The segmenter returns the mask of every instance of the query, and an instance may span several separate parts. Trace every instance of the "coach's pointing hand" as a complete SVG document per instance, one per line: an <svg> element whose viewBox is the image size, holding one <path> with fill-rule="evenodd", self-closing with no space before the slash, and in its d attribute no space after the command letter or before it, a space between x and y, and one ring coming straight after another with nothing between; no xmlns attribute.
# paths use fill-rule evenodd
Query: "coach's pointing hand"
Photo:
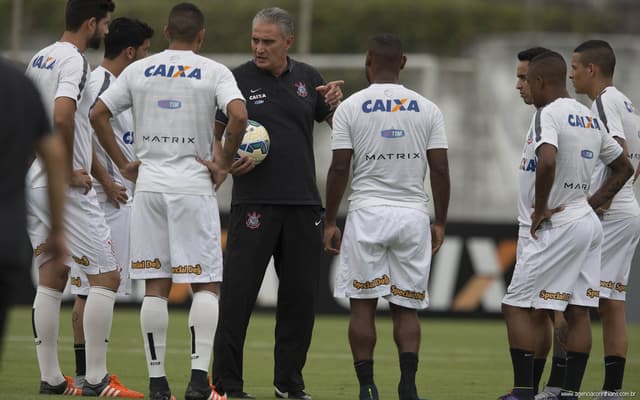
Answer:
<svg viewBox="0 0 640 400"><path fill-rule="evenodd" d="M324 96L326 103L330 106L332 110L336 108L343 98L343 94L341 90L340 86L344 84L344 80L339 80L326 83L328 84L318 86L314 89Z"/></svg>

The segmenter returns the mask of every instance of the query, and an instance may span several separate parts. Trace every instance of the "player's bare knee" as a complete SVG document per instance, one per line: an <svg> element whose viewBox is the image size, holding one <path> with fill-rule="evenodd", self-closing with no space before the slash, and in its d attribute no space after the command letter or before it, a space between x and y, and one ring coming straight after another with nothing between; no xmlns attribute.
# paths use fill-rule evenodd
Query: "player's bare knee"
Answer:
<svg viewBox="0 0 640 400"><path fill-rule="evenodd" d="M52 261L47 261L39 269L39 282L40 286L44 286L59 291L63 291L67 282L69 272L69 268L64 265L55 263Z"/></svg>
<svg viewBox="0 0 640 400"><path fill-rule="evenodd" d="M208 283L191 283L191 287L194 294L195 293L201 291L206 291L211 292L217 296L219 296L220 292L220 283L218 282L210 282Z"/></svg>

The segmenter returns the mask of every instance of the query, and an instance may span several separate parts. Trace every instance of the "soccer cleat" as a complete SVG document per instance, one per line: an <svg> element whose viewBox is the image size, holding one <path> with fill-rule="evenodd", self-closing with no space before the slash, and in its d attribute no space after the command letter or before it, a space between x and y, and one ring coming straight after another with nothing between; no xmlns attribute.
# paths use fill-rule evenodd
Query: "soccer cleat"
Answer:
<svg viewBox="0 0 640 400"><path fill-rule="evenodd" d="M560 399L560 393L561 389L559 388L545 386L545 387L542 392L540 392L534 396L534 400L556 400Z"/></svg>
<svg viewBox="0 0 640 400"><path fill-rule="evenodd" d="M364 385L360 386L359 400L378 400L379 397L377 388L375 384L370 384L372 385Z"/></svg>
<svg viewBox="0 0 640 400"><path fill-rule="evenodd" d="M186 390L185 395L185 400L227 400L226 395L220 395L209 383L209 387L203 391L195 388L189 383Z"/></svg>
<svg viewBox="0 0 640 400"><path fill-rule="evenodd" d="M101 382L97 384L91 384L85 381L82 393L83 396L105 397L134 398L144 398L144 394L127 388L121 383L116 375L111 375L107 374Z"/></svg>
<svg viewBox="0 0 640 400"><path fill-rule="evenodd" d="M516 396L510 393L508 393L506 394L501 396L496 399L498 400L519 400Z"/></svg>
<svg viewBox="0 0 640 400"><path fill-rule="evenodd" d="M280 391L277 387L274 387L275 391L275 397L278 398L300 399L303 400L312 400L312 399L311 395L310 395L303 390L294 391L288 392L284 392Z"/></svg>
<svg viewBox="0 0 640 400"><path fill-rule="evenodd" d="M57 385L51 385L45 381L41 381L40 384L39 394L52 395L82 396L82 389L78 387L74 386L74 381L72 377L68 376L64 376L64 380L61 384Z"/></svg>
<svg viewBox="0 0 640 400"><path fill-rule="evenodd" d="M176 400L176 397L172 395L170 391L165 391L167 392L151 392L149 396L149 400Z"/></svg>
<svg viewBox="0 0 640 400"><path fill-rule="evenodd" d="M226 392L225 394L228 399L233 399L231 398L238 399L255 399L255 396L251 394L247 393L243 391L238 391L234 392Z"/></svg>

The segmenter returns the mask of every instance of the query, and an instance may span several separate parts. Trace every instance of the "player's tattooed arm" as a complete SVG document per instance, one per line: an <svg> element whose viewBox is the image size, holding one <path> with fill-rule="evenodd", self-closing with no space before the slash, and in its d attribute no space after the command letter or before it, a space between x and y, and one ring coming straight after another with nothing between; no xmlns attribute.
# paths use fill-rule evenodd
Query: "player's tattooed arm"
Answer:
<svg viewBox="0 0 640 400"><path fill-rule="evenodd" d="M633 168L628 158L623 154L622 154L607 166L610 170L604 183L589 199L589 203L594 210L597 210L610 201L626 182L634 173Z"/></svg>

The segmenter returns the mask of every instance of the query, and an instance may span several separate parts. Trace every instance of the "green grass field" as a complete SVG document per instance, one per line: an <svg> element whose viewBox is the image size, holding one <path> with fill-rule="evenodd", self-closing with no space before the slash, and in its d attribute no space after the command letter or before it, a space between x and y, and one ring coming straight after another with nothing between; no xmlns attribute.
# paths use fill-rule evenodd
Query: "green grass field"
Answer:
<svg viewBox="0 0 640 400"><path fill-rule="evenodd" d="M432 400L494 399L511 387L512 375L505 329L503 321L423 319L422 328L423 339L418 373L419 391L422 396ZM315 332L305 371L306 388L316 400L333 400L357 398L357 385L346 335L347 316L322 316L317 319ZM0 368L0 399L27 399L50 398L37 395L39 376L31 330L30 307L15 308L11 314ZM118 308L115 315L110 343L109 364L110 373L118 374L127 386L147 393L147 377L137 309ZM245 390L262 399L273 399L272 379L273 363L273 315L268 313L254 314L249 330L245 352ZM171 387L178 400L182 398L189 376L189 342L186 309L171 309L166 366ZM382 399L397 398L396 387L399 376L397 357L391 334L391 324L388 317L378 317L378 342L375 355L375 377ZM596 391L601 387L603 373L600 325L594 324L592 354L583 385L583 391ZM630 350L625 377L625 390L640 392L640 325L630 327ZM74 361L69 308L63 308L59 342L61 367L65 373L73 375ZM549 375L546 369L543 381Z"/></svg>

